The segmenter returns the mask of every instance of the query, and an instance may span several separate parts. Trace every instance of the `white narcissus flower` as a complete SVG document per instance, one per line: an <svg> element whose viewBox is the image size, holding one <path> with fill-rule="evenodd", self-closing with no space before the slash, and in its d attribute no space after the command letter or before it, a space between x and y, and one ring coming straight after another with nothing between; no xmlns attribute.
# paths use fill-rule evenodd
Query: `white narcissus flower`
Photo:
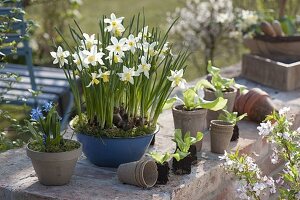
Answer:
<svg viewBox="0 0 300 200"><path fill-rule="evenodd" d="M159 53L155 50L155 46L159 43L157 42L153 42L150 44L147 42L145 42L141 45L139 45L139 48L143 50L146 58L147 56L148 58L148 54L150 56L154 56L158 54Z"/></svg>
<svg viewBox="0 0 300 200"><path fill-rule="evenodd" d="M96 73L91 73L92 79L88 86L86 87L90 87L90 86L99 84L100 81L97 79L100 78L100 75Z"/></svg>
<svg viewBox="0 0 300 200"><path fill-rule="evenodd" d="M139 76L139 72L138 74L136 71L135 72L133 68L128 68L125 66L123 66L123 73L118 73L119 77L120 77L121 81L127 82L131 82L129 83L134 84L134 80L133 77L135 76Z"/></svg>
<svg viewBox="0 0 300 200"><path fill-rule="evenodd" d="M140 40L144 40L145 38L145 40L150 37L151 37L151 33L148 33L148 26L144 27L141 31L141 32L138 33L138 39Z"/></svg>
<svg viewBox="0 0 300 200"><path fill-rule="evenodd" d="M60 46L58 46L57 51L58 52L50 52L51 56L54 58L55 58L53 62L53 64L55 64L59 63L59 66L60 68L64 66L64 64L68 64L68 60L66 58L70 55L69 51L63 51L62 47Z"/></svg>
<svg viewBox="0 0 300 200"><path fill-rule="evenodd" d="M151 64L147 63L146 59L143 55L141 59L141 63L142 64L138 65L138 69L137 72L140 73L144 73L144 74L149 80L149 71L151 67Z"/></svg>
<svg viewBox="0 0 300 200"><path fill-rule="evenodd" d="M128 48L126 44L125 45L126 41L126 38L123 38L119 40L115 37L112 37L111 39L112 45L107 46L106 48L109 52L110 50L110 54L120 55L121 57L124 56L124 52L128 50Z"/></svg>
<svg viewBox="0 0 300 200"><path fill-rule="evenodd" d="M79 53L76 53L72 54L73 60L73 61L76 65L78 69L79 70L81 71L82 70L82 66L85 67L89 66L87 65L83 62L85 58L85 55L81 52L83 51L79 51Z"/></svg>
<svg viewBox="0 0 300 200"><path fill-rule="evenodd" d="M265 123L260 123L260 127L259 125L257 128L259 132L258 134L263 136L267 136L268 135L272 132L273 128L271 123L272 122L268 121Z"/></svg>
<svg viewBox="0 0 300 200"><path fill-rule="evenodd" d="M128 44L128 49L133 53L135 53L135 48L136 50L138 38L134 37L134 35L130 34L126 42L127 46Z"/></svg>
<svg viewBox="0 0 300 200"><path fill-rule="evenodd" d="M82 46L88 50L90 50L92 47L93 46L98 44L98 40L95 39L95 34L90 35L92 36L87 35L89 34L83 33L84 40L81 40ZM101 44L100 42L99 44Z"/></svg>
<svg viewBox="0 0 300 200"><path fill-rule="evenodd" d="M99 52L98 53L98 48L95 44L94 46L92 46L90 51L85 50L84 49L83 54L86 55L85 60L84 58L84 63L88 65L89 64L94 65L92 66L96 66L97 62L102 65L104 65L103 61L102 60L103 55L106 55L102 52L101 48Z"/></svg>
<svg viewBox="0 0 300 200"><path fill-rule="evenodd" d="M122 22L124 18L125 17L116 18L115 14L113 13L112 12L110 20L109 18L104 19L104 21L106 24L110 24L105 28L106 31L111 32L114 34L117 34L115 35L120 36L120 32L121 33L125 31L124 25L123 27Z"/></svg>
<svg viewBox="0 0 300 200"><path fill-rule="evenodd" d="M114 54L114 52L110 52L109 55L110 56L108 56L104 59L108 59L111 65L112 63L113 60L114 62L115 63L122 63L123 61L121 56L119 55ZM114 58L111 57L115 56L114 57Z"/></svg>
<svg viewBox="0 0 300 200"><path fill-rule="evenodd" d="M182 89L184 89L186 84L187 84L186 80L182 78L183 76L183 69L178 70L180 71L177 70L173 71L172 69L171 72L171 76L167 77L168 80L172 81L172 83L171 87L175 87L178 86Z"/></svg>
<svg viewBox="0 0 300 200"><path fill-rule="evenodd" d="M111 71L108 71L102 72L100 68L99 70L99 77L103 79L103 82L109 82L110 72Z"/></svg>

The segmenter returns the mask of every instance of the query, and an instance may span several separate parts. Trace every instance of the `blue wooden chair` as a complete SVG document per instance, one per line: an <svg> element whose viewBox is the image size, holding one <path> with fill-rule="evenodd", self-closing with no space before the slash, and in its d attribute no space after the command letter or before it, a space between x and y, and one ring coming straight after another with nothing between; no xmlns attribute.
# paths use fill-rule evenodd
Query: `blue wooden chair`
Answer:
<svg viewBox="0 0 300 200"><path fill-rule="evenodd" d="M14 54L25 57L25 62L26 66L14 64L5 64L4 68L0 70L0 73L14 73L19 75L21 79L20 83L16 81L4 96L8 103L15 104L25 104L33 107L38 106L50 101L58 104L59 111L62 116L62 127L65 128L68 122L69 116L74 103L74 99L69 86L68 82L62 69L42 67L33 67L32 60L32 50L27 39L23 39L26 33L26 22L24 21L23 14L19 14L16 17L13 11L17 8L22 8L22 3L19 2L15 3L6 1L5 7L0 7L0 16L13 16L21 21L12 23L12 33L7 34L4 42L10 42L14 41L18 43L17 51L13 52L11 47L1 48L0 52L6 55ZM0 91L4 91L7 90L7 80L0 80ZM31 96L33 95L27 90L30 89L43 92L36 97ZM26 102L19 99L26 98Z"/></svg>

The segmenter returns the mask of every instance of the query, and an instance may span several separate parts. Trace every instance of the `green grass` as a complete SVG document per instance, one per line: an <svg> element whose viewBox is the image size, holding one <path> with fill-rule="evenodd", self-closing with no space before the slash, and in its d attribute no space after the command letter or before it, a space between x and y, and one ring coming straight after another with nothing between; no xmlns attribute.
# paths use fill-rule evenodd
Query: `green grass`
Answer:
<svg viewBox="0 0 300 200"><path fill-rule="evenodd" d="M159 25L161 28L165 28L165 21L167 13L173 11L178 6L182 5L181 1L175 0L100 0L96 1L92 0L84 0L84 4L81 6L80 11L82 15L82 19L78 20L80 24L86 32L93 33L98 31L98 26L97 26L99 19L103 14L108 16L112 13L114 13L118 16L124 16L125 20L131 17L139 12L143 12L143 8L147 20L147 24L152 27Z"/></svg>

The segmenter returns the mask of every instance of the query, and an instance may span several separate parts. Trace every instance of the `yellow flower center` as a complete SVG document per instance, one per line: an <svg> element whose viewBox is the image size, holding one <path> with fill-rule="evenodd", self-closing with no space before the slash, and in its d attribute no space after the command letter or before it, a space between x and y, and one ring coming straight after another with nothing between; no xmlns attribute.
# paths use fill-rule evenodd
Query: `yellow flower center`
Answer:
<svg viewBox="0 0 300 200"><path fill-rule="evenodd" d="M126 72L124 76L126 81L129 81L131 77L131 73L127 72L127 74Z"/></svg>
<svg viewBox="0 0 300 200"><path fill-rule="evenodd" d="M115 35L117 36L121 36L122 34L120 30L118 29L115 30Z"/></svg>
<svg viewBox="0 0 300 200"><path fill-rule="evenodd" d="M109 75L107 74L103 74L102 76L103 82L109 82Z"/></svg>
<svg viewBox="0 0 300 200"><path fill-rule="evenodd" d="M90 63L95 61L95 56L93 55L89 56L88 55L88 60Z"/></svg>
<svg viewBox="0 0 300 200"><path fill-rule="evenodd" d="M134 46L134 42L130 41L129 44L129 46Z"/></svg>
<svg viewBox="0 0 300 200"><path fill-rule="evenodd" d="M145 64L142 65L143 70L148 70L148 66Z"/></svg>
<svg viewBox="0 0 300 200"><path fill-rule="evenodd" d="M91 44L93 43L89 41L87 42L86 43L86 48L89 49L91 48L93 44Z"/></svg>
<svg viewBox="0 0 300 200"><path fill-rule="evenodd" d="M97 83L98 85L100 81L98 79L94 79L93 78L92 83L97 85Z"/></svg>
<svg viewBox="0 0 300 200"><path fill-rule="evenodd" d="M182 78L180 77L175 77L175 81L176 85L179 85L180 81L181 83Z"/></svg>
<svg viewBox="0 0 300 200"><path fill-rule="evenodd" d="M121 51L121 48L118 44L116 47L116 51L119 51L117 52Z"/></svg>
<svg viewBox="0 0 300 200"><path fill-rule="evenodd" d="M118 56L114 56L114 62L117 63L119 62L119 57Z"/></svg>
<svg viewBox="0 0 300 200"><path fill-rule="evenodd" d="M117 26L117 22L115 21L112 22L112 27L116 28Z"/></svg>

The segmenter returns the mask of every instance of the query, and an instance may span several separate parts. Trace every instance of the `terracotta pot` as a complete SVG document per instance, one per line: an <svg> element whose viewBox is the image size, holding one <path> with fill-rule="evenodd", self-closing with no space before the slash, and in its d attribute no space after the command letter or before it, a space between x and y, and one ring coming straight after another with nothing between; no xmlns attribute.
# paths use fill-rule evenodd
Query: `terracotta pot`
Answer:
<svg viewBox="0 0 300 200"><path fill-rule="evenodd" d="M40 183L44 185L51 186L56 186L63 185L67 184L70 180L75 166L79 156L82 154L82 145L77 149L71 151L55 153L38 152L33 150L29 149L27 144L26 152L27 150L27 157L31 158L32 164L36 173Z"/></svg>
<svg viewBox="0 0 300 200"><path fill-rule="evenodd" d="M230 112L232 112L234 107L235 101L237 94L237 89L232 87L230 92L224 92L222 97L228 100L227 104L227 108L226 109ZM217 111L213 111L209 110L207 112L206 122L207 120L207 127L209 127L211 119L212 120L217 120L219 116L222 112L222 110ZM206 89L204 89L204 98L205 100L209 100L211 101L216 99L216 96L214 91Z"/></svg>
<svg viewBox="0 0 300 200"><path fill-rule="evenodd" d="M152 160L148 159L146 160L141 160L133 162L122 164L118 167L117 174L120 181L124 183L134 185L145 188L149 188L154 186L157 181L158 177L158 172L156 163Z"/></svg>
<svg viewBox="0 0 300 200"><path fill-rule="evenodd" d="M221 154L223 154L226 149L228 148L231 138L233 134L234 125L228 122L227 122L220 120L213 120L212 119L210 128L211 144L211 152Z"/></svg>
<svg viewBox="0 0 300 200"><path fill-rule="evenodd" d="M179 106L175 106L172 110L174 122L174 125L175 129L181 129L183 136L186 132L190 132L191 136L196 137L197 133L197 132L201 131L202 133L206 128L206 120L207 110L205 109L199 109L188 111L183 109L183 105L177 105ZM195 144L197 151L201 151L202 147L202 140Z"/></svg>
<svg viewBox="0 0 300 200"><path fill-rule="evenodd" d="M267 115L271 114L274 109L275 111L275 106L270 97L266 92L258 88L254 88L250 90L245 94L241 94L241 95L237 97L235 104L234 110L238 112L240 114L247 113L249 119L253 121L260 122L264 120Z"/></svg>

